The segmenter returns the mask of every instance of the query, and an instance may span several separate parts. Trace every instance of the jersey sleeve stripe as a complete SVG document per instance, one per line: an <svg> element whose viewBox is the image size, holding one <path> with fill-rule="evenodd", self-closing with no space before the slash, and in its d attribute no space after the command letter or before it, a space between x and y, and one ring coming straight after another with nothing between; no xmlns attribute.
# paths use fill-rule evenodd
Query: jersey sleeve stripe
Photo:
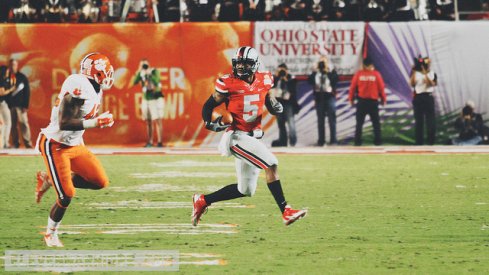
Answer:
<svg viewBox="0 0 489 275"><path fill-rule="evenodd" d="M220 78L216 80L216 83L223 86L226 84L224 83Z"/></svg>
<svg viewBox="0 0 489 275"><path fill-rule="evenodd" d="M215 90L220 93L224 94L228 94L228 90L226 90L222 89L217 86L215 86Z"/></svg>

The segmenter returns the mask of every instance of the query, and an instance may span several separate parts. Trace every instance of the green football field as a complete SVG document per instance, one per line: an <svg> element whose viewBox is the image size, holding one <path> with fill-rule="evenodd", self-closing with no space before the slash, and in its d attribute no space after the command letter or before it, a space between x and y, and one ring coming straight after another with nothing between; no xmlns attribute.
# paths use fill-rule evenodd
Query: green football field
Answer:
<svg viewBox="0 0 489 275"><path fill-rule="evenodd" d="M197 228L190 227L191 197L194 193L209 192L235 181L233 159L216 156L124 155L99 156L112 182L109 188L96 191L79 189L61 224L61 238L67 250L178 250L180 255L180 272L186 274L458 274L466 273L489 274L489 155L479 154L365 155L287 155L278 155L280 163L279 170L287 201L297 208L309 208L308 216L288 227L283 226L279 210L266 186L263 171L255 197L213 204ZM1 227L0 242L3 250L32 250L45 249L40 232L44 230L49 210L56 195L51 189L38 206L34 201L35 171L44 168L40 157L26 157L1 156L0 161Z"/></svg>

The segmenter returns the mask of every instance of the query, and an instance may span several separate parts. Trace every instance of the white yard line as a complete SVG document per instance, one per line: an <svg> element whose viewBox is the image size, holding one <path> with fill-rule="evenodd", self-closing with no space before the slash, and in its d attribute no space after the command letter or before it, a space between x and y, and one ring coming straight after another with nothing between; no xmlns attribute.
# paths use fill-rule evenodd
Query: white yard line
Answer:
<svg viewBox="0 0 489 275"><path fill-rule="evenodd" d="M190 223L186 224L89 224L67 225L61 225L60 227L59 234L136 234L152 232L158 232L168 234L199 235L200 234L233 234L238 233L237 226L236 224L201 224L195 228Z"/></svg>
<svg viewBox="0 0 489 275"><path fill-rule="evenodd" d="M130 177L135 178L143 179L150 178L212 178L231 177L235 176L235 172L200 172L180 171L160 171L162 172L142 173L134 173L130 174Z"/></svg>
<svg viewBox="0 0 489 275"><path fill-rule="evenodd" d="M188 209L192 208L192 202L179 202L157 201L145 201L132 200L128 201L109 202L89 203L84 204L98 209L121 209L125 208L130 209L140 209L138 208L147 209L172 209L179 208ZM231 202L218 202L220 203L213 204L213 208L254 208L254 205L244 205L239 203Z"/></svg>
<svg viewBox="0 0 489 275"><path fill-rule="evenodd" d="M203 161L199 161L185 160L174 162L151 162L150 165L157 167L180 167L178 168L187 167L233 167L235 166L234 162L230 159L230 161L226 162L219 162L211 161L213 162Z"/></svg>
<svg viewBox="0 0 489 275"><path fill-rule="evenodd" d="M214 191L223 187L216 185L209 186L185 185L176 185L156 183L149 183L151 184L133 185L126 187L118 186L110 187L110 190L117 192L176 192L193 192L200 191L198 192L209 191Z"/></svg>

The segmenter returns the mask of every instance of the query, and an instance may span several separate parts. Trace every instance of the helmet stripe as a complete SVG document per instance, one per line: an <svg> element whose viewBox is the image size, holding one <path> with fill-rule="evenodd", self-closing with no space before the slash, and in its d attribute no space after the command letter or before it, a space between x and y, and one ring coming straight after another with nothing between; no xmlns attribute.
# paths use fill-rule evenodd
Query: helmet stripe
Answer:
<svg viewBox="0 0 489 275"><path fill-rule="evenodd" d="M242 47L239 49L238 58L243 58L245 50L246 50L246 47Z"/></svg>

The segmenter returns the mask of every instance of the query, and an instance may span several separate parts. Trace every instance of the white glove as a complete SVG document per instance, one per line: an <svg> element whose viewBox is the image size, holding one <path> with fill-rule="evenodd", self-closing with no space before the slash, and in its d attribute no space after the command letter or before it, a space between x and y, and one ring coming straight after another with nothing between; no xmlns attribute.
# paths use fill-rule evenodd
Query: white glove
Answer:
<svg viewBox="0 0 489 275"><path fill-rule="evenodd" d="M280 102L275 99L276 98L271 97L270 100L271 105L273 109L275 112L276 113L282 113L283 111L283 106Z"/></svg>
<svg viewBox="0 0 489 275"><path fill-rule="evenodd" d="M261 139L264 135L264 132L260 129L254 129L252 132L252 136L257 139Z"/></svg>
<svg viewBox="0 0 489 275"><path fill-rule="evenodd" d="M219 132L225 130L232 125L230 124L224 124L222 121L222 116L220 116L213 121L209 122L205 122L205 128L212 131Z"/></svg>
<svg viewBox="0 0 489 275"><path fill-rule="evenodd" d="M108 111L101 114L97 117L92 119L86 120L83 121L83 125L84 129L95 128L104 128L113 126L114 122L113 117L113 115Z"/></svg>

